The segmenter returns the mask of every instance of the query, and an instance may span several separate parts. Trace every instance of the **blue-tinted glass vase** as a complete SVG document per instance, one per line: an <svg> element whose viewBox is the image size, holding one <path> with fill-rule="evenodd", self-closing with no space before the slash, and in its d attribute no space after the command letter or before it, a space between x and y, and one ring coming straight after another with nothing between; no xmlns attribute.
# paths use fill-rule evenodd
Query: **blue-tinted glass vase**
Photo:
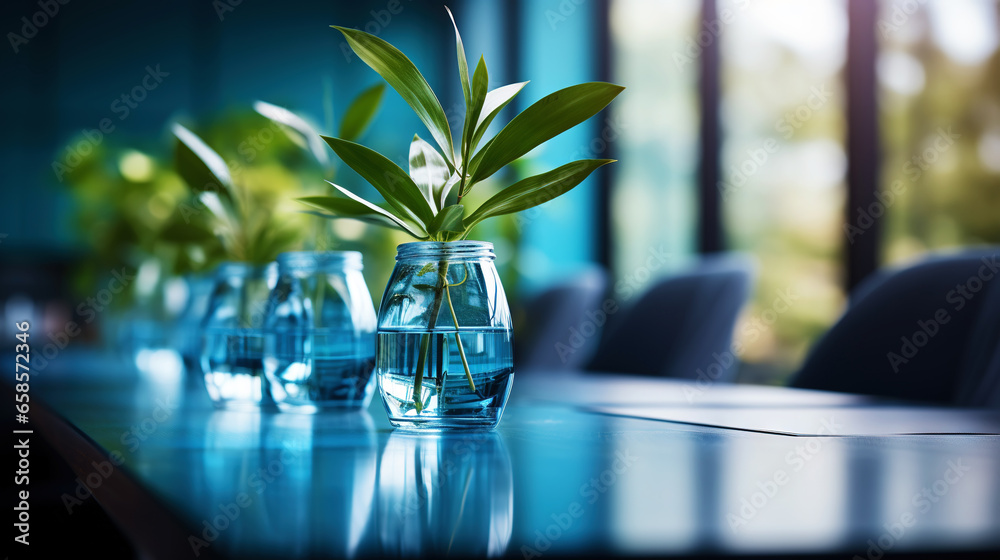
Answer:
<svg viewBox="0 0 1000 560"><path fill-rule="evenodd" d="M493 428L500 421L513 381L512 334L510 314L503 287L494 264L492 243L472 241L407 243L398 247L395 267L382 300L378 317L376 371L379 390L391 423L397 427L420 428Z"/></svg>
<svg viewBox="0 0 1000 560"><path fill-rule="evenodd" d="M355 251L340 252L336 251L316 252L286 252L278 256L278 278L271 296L266 322L265 369L274 402L283 410L310 413L323 409L358 409L368 406L373 390L373 372L375 352L375 310L362 274L362 255Z"/></svg>
<svg viewBox="0 0 1000 560"><path fill-rule="evenodd" d="M271 402L264 373L264 322L268 306L268 299L276 279L276 266L231 262L220 265L215 273L213 290L209 298L207 312L201 324L202 342L200 364L209 395L218 408L245 408L254 409Z"/></svg>

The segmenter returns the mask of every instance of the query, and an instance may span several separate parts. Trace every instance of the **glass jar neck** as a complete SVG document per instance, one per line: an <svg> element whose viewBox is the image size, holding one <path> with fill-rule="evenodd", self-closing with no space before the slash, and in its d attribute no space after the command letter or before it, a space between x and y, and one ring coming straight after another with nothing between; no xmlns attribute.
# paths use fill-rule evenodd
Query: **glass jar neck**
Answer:
<svg viewBox="0 0 1000 560"><path fill-rule="evenodd" d="M495 260L493 244L489 242L479 241L454 241L452 242L414 242L402 244L397 247L396 260L400 262L412 260L417 261L444 260L451 261L462 261Z"/></svg>

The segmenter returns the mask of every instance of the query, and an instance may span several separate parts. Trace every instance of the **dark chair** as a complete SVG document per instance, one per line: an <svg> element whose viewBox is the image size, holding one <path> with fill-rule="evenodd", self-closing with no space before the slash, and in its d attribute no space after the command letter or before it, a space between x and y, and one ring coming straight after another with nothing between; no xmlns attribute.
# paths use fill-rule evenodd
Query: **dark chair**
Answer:
<svg viewBox="0 0 1000 560"><path fill-rule="evenodd" d="M955 400L956 404L968 406L990 407L1000 409L1000 277L984 296L983 305L966 348L958 391ZM996 264L1000 266L1000 255L995 254L986 259L997 258Z"/></svg>
<svg viewBox="0 0 1000 560"><path fill-rule="evenodd" d="M594 358L587 366L588 370L696 379L703 371L712 381L731 381L735 376L738 364L730 349L735 322L750 293L754 271L753 263L744 256L726 255L707 258L689 270L658 281L632 304L615 315L606 330Z"/></svg>
<svg viewBox="0 0 1000 560"><path fill-rule="evenodd" d="M928 258L925 262L897 271L886 271L875 275L858 287L848 310L815 346L791 384L796 387L873 395L961 405L997 403L1000 330L1000 274L1000 248Z"/></svg>
<svg viewBox="0 0 1000 560"><path fill-rule="evenodd" d="M579 333L583 324L589 320L587 314L600 309L608 288L608 275L603 269L593 268L547 289L532 299L523 307L521 327L515 338L517 366L519 370L579 370L592 355L597 345L597 336L579 336L579 345L573 332ZM583 330L589 333L589 326Z"/></svg>

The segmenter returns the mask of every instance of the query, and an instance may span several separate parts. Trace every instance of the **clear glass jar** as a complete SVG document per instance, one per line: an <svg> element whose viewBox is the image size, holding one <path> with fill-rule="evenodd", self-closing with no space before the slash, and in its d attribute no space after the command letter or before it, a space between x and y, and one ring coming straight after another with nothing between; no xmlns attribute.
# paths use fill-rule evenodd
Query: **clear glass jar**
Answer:
<svg viewBox="0 0 1000 560"><path fill-rule="evenodd" d="M265 369L274 401L283 410L310 413L326 408L364 408L369 404L373 390L372 372L375 354L375 310L362 274L362 254L353 251L341 252L334 251L320 252L286 252L277 257L278 278L272 294L266 320Z"/></svg>
<svg viewBox="0 0 1000 560"><path fill-rule="evenodd" d="M208 303L207 313L201 324L202 340L200 364L208 393L216 405L223 408L255 408L271 402L264 374L264 321L268 305L268 299L276 278L276 266L233 262L220 264L215 274L213 290Z"/></svg>
<svg viewBox="0 0 1000 560"><path fill-rule="evenodd" d="M209 299L214 287L214 278L206 274L191 275L184 277L187 288L187 296L185 305L177 321L174 346L180 354L187 376L193 377L200 372L199 365L202 341L200 330L200 325L206 314Z"/></svg>
<svg viewBox="0 0 1000 560"><path fill-rule="evenodd" d="M180 383L183 369L180 354L174 342L180 314L186 298L187 289L183 279L167 276L158 260L149 258L136 269L132 294L135 300L129 319L129 335L127 341L135 367L144 377L159 383Z"/></svg>
<svg viewBox="0 0 1000 560"><path fill-rule="evenodd" d="M499 422L510 391L513 375L512 345L513 335L508 305L500 279L493 262L495 257L492 243L473 241L421 242L403 244L398 247L395 266L381 303L378 318L376 372L380 393L391 423L396 427L433 428L471 427L492 428Z"/></svg>

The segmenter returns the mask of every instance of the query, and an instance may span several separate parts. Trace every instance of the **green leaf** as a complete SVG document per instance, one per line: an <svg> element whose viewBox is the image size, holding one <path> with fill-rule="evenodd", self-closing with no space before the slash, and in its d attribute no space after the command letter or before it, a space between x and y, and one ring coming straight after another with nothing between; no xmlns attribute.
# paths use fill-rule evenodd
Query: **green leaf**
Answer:
<svg viewBox="0 0 1000 560"><path fill-rule="evenodd" d="M207 191L199 194L198 198L201 202L210 212L215 218L218 224L225 226L234 232L238 229L238 220L233 216L220 197L216 192Z"/></svg>
<svg viewBox="0 0 1000 560"><path fill-rule="evenodd" d="M453 24L455 30L459 76L467 108L471 105L471 94L468 65L463 43L454 17L450 9L446 5L445 8Z"/></svg>
<svg viewBox="0 0 1000 560"><path fill-rule="evenodd" d="M341 139L323 136L323 138L344 162L357 172L379 192L390 206L397 210L400 216L413 221L422 228L426 228L433 217L433 209L422 195L420 190L407 173L386 157L364 146Z"/></svg>
<svg viewBox="0 0 1000 560"><path fill-rule="evenodd" d="M442 208L447 205L448 196L453 187L459 183L461 177L457 171L450 176L438 195L438 207Z"/></svg>
<svg viewBox="0 0 1000 560"><path fill-rule="evenodd" d="M412 62L404 54L387 42L375 36L359 30L332 26L343 34L352 50L367 64L384 78L401 96L410 106L425 125L444 153L446 161L451 165L454 158L454 149L449 124L440 102L426 80Z"/></svg>
<svg viewBox="0 0 1000 560"><path fill-rule="evenodd" d="M616 160L600 159L589 159L572 162L551 171L524 179L502 190L484 203L465 221L469 230L484 219L520 211L542 204L569 191L589 176L594 170Z"/></svg>
<svg viewBox="0 0 1000 560"><path fill-rule="evenodd" d="M339 137L348 140L353 141L360 137L373 119L380 105L385 89L384 84L378 84L365 90L356 97L347 108L340 126Z"/></svg>
<svg viewBox="0 0 1000 560"><path fill-rule="evenodd" d="M325 166L329 165L329 158L324 145L317 131L304 119L300 116L285 108L262 101L254 101L253 106L254 110L265 117L281 125L286 134L298 143L306 145L311 153L321 165Z"/></svg>
<svg viewBox="0 0 1000 560"><path fill-rule="evenodd" d="M351 219L367 223L410 233L409 231L405 230L397 224L377 214L342 215L316 211L307 211L300 211L300 213L326 219Z"/></svg>
<svg viewBox="0 0 1000 560"><path fill-rule="evenodd" d="M206 207L215 219L212 230L217 235L223 240L223 244L229 252L235 255L239 253L238 242L241 233L240 222L237 217L233 215L218 193L210 191L204 191L198 197L199 201Z"/></svg>
<svg viewBox="0 0 1000 560"><path fill-rule="evenodd" d="M191 131L179 124L174 123L171 129L179 141L177 149L177 164L178 172L192 190L198 193L205 191L221 192L235 199L233 195L233 182L227 165L220 155L213 150Z"/></svg>
<svg viewBox="0 0 1000 560"><path fill-rule="evenodd" d="M327 211L341 217L357 219L402 230L417 238L422 238L426 237L420 229L411 225L388 209L363 199L336 184L328 183L347 197L317 196L298 198L298 201L318 209Z"/></svg>
<svg viewBox="0 0 1000 560"><path fill-rule="evenodd" d="M352 219L409 232L396 221L374 210L362 203L351 199L329 196L315 196L313 197L305 197L296 199L297 201L319 209L325 210L325 212L309 211L301 211L303 213L329 219Z"/></svg>
<svg viewBox="0 0 1000 560"><path fill-rule="evenodd" d="M251 247L251 251L248 257L249 261L258 264L266 264L274 261L278 254L292 249L300 236L300 231L292 227L277 225L272 221L262 225Z"/></svg>
<svg viewBox="0 0 1000 560"><path fill-rule="evenodd" d="M602 82L589 82L568 87L548 95L532 105L509 122L471 161L473 183L483 180L544 142L590 118L610 103L625 87Z"/></svg>
<svg viewBox="0 0 1000 560"><path fill-rule="evenodd" d="M437 202L442 189L447 182L451 174L442 156L427 142L414 135L409 151L409 174L434 212L441 206Z"/></svg>
<svg viewBox="0 0 1000 560"><path fill-rule="evenodd" d="M435 268L436 264L432 262L428 262L418 271L417 276L423 276Z"/></svg>
<svg viewBox="0 0 1000 560"><path fill-rule="evenodd" d="M470 152L475 150L478 146L481 139L494 119L499 113L521 90L528 82L522 82L513 84L506 85L488 92L486 96L475 127L475 132L470 143Z"/></svg>
<svg viewBox="0 0 1000 560"><path fill-rule="evenodd" d="M467 160L474 148L472 144L472 140L478 120L484 104L488 89L488 73L484 58L481 56L473 77L472 94L471 104L467 107L463 135L463 161Z"/></svg>
<svg viewBox="0 0 1000 560"><path fill-rule="evenodd" d="M463 232L465 229L462 222L463 218L464 209L463 205L456 204L445 207L437 214L428 226L428 233L432 236L441 232Z"/></svg>
<svg viewBox="0 0 1000 560"><path fill-rule="evenodd" d="M210 242L214 237L213 232L207 228L203 219L191 219L199 216L190 214L188 210L178 207L161 229L158 236L160 240L170 243L185 244L204 244Z"/></svg>

